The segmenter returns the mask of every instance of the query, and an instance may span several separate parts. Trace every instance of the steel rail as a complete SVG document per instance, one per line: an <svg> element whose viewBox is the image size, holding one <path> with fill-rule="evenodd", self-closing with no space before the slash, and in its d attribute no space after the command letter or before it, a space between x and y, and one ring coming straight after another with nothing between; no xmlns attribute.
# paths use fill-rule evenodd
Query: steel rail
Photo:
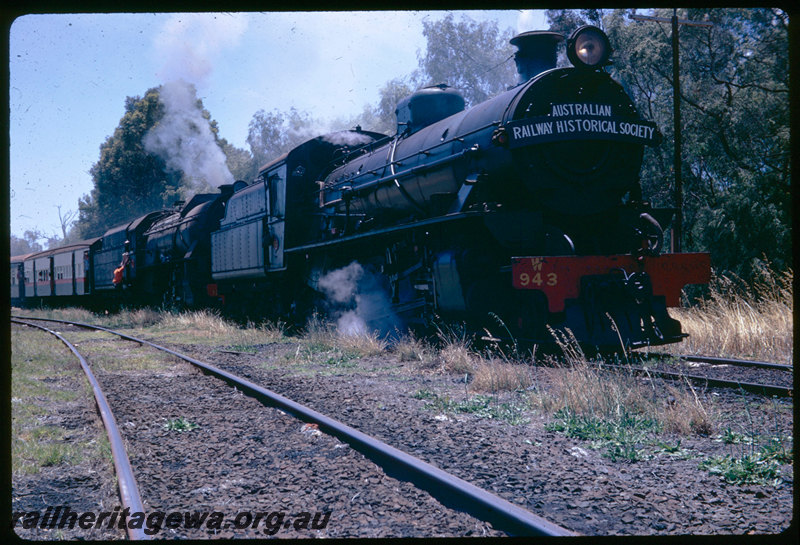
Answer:
<svg viewBox="0 0 800 545"><path fill-rule="evenodd" d="M170 354L190 363L238 388L243 392L258 399L267 405L277 407L301 420L317 424L321 430L344 441L385 469L390 476L411 482L416 486L427 491L440 502L449 507L464 511L480 519L491 523L493 527L514 536L576 536L577 534L542 518L497 496L334 419L260 386L209 364L154 343L99 326L53 319L35 318L37 320L58 322L107 332L128 340L147 345Z"/></svg>
<svg viewBox="0 0 800 545"><path fill-rule="evenodd" d="M681 380L686 379L698 383L704 383L711 387L734 388L740 388L746 391L770 396L787 397L793 397L793 388L783 386L744 382L732 380L727 380L688 374L674 373L665 371L613 364L604 364L608 368L624 368L638 374L645 374L673 380Z"/></svg>
<svg viewBox="0 0 800 545"><path fill-rule="evenodd" d="M714 365L727 365L782 370L789 371L793 371L793 366L788 364L783 364L771 362L715 357L710 356L670 354L659 353L645 354L639 353L643 356L667 359L670 358L675 358L690 362L703 363L708 363Z"/></svg>
<svg viewBox="0 0 800 545"><path fill-rule="evenodd" d="M97 405L109 439L118 482L120 497L124 508L128 508L130 513L144 513L144 509L140 495L118 426L105 397L85 358L77 351L76 347L57 332L40 325L27 323L12 316L11 322L45 331L53 335L66 345L78 359L85 374L91 385ZM131 540L149 540L153 537L146 534L142 528L133 528L127 527L126 531Z"/></svg>

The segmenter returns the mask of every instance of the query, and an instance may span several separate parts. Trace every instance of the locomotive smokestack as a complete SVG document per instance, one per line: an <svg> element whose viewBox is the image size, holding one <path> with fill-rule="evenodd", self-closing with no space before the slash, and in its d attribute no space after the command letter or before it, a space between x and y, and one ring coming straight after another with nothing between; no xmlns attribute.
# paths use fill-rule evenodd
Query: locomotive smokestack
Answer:
<svg viewBox="0 0 800 545"><path fill-rule="evenodd" d="M521 84L525 82L542 72L556 67L557 61L556 49L558 44L564 40L564 36L556 32L544 31L528 31L511 38L510 43L519 49L515 54L515 60Z"/></svg>

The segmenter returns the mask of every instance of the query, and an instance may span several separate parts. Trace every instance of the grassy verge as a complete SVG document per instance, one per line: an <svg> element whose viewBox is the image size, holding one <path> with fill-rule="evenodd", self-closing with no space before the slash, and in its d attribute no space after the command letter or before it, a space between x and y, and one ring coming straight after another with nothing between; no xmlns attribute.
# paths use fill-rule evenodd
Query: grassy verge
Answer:
<svg viewBox="0 0 800 545"><path fill-rule="evenodd" d="M708 436L714 429L714 407L707 402L703 402L689 384L682 387L656 384L644 381L627 370L603 369L603 362L572 361L569 366L546 369L548 388L531 392L531 404L550 416L547 428L570 437L586 440L612 460L622 459L630 461L643 460L666 448L663 442L665 437L693 435Z"/></svg>
<svg viewBox="0 0 800 545"><path fill-rule="evenodd" d="M243 327L221 316L216 312L208 310L190 311L180 313L154 310L149 308L124 310L110 314L96 314L81 308L68 308L66 309L12 309L12 314L44 318L51 318L88 323L128 332L133 334L146 333L148 337L178 343L212 345L223 345L233 350L247 351L254 346L286 340L283 324L266 322L258 324L250 323Z"/></svg>
<svg viewBox="0 0 800 545"><path fill-rule="evenodd" d="M13 326L11 333L12 350L11 367L11 383L12 471L14 475L27 475L39 473L44 467L79 464L88 457L105 458L106 438L101 428L87 439L76 441L73 433L59 425L53 410L66 413L81 405L93 406L91 390L72 354L57 340L46 333ZM65 388L64 384L72 384L72 388Z"/></svg>
<svg viewBox="0 0 800 545"><path fill-rule="evenodd" d="M791 364L793 353L793 320L792 271L777 276L765 269L760 279L753 286L748 286L737 279L719 275L711 280L709 296L702 302L690 308L670 309L672 316L680 321L689 338L669 350L680 353L763 360Z"/></svg>
<svg viewBox="0 0 800 545"><path fill-rule="evenodd" d="M557 338L566 356L561 365L553 361L547 367L533 366L522 356L509 357L500 350L478 352L473 348L472 339L457 330L440 330L440 342L434 345L410 335L390 345L375 335L340 336L332 325L313 318L300 336L288 338L281 324L249 324L244 328L211 312L160 313L144 310L124 311L112 316L95 316L79 311L57 311L68 318L145 332L148 337L179 343L217 345L238 351L257 353L261 346L274 343L292 343L283 356L263 365L275 367L293 366L294 371L311 374L345 374L359 371L363 357L393 358L407 373L444 375L463 384L463 395L419 390L411 396L424 401L423 408L437 413L437 418L458 415L498 419L517 425L526 425L534 412L543 416L548 430L584 441L611 460L633 462L656 456L693 457L680 443L684 437L704 437L731 445L728 455L701 460L700 469L719 474L732 482L776 482L778 466L792 463L788 441L778 430L772 436L725 428L713 397L687 384L672 384L637 376L625 369L611 369L601 360L589 360L567 334ZM744 288L725 278L716 278L709 299L695 307L677 311L686 331L691 334L690 341L669 347L672 351L787 361L792 359L792 274L778 278L768 277L754 288ZM744 436L752 437L748 449L740 448ZM751 417L746 402L742 422ZM749 429L764 429L763 424L753 425ZM771 414L768 407L758 414Z"/></svg>
<svg viewBox="0 0 800 545"><path fill-rule="evenodd" d="M374 333L362 333L355 335L340 335L335 324L323 322L316 314L311 319L300 337L294 340L297 346L294 351L286 353L282 359L282 364L295 367L300 370L310 374L337 374L350 371L358 367L359 361L363 358L387 353L388 343Z"/></svg>
<svg viewBox="0 0 800 545"><path fill-rule="evenodd" d="M729 445L740 444L748 444L749 448L734 449L738 452L712 457L699 463L699 468L718 475L729 483L741 485L746 484L756 484L777 486L781 481L781 465L793 463L793 451L785 445L782 437L762 438L741 438L727 430L719 439Z"/></svg>

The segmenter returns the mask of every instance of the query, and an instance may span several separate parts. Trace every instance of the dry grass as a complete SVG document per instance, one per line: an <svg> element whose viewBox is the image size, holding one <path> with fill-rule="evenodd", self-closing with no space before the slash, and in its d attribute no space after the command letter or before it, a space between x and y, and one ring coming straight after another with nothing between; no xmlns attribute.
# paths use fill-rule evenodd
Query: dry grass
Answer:
<svg viewBox="0 0 800 545"><path fill-rule="evenodd" d="M163 318L165 313L150 308L134 309L133 310L125 309L117 313L105 315L100 315L97 323L104 325L111 328L120 328L124 327L131 328L143 328L158 324Z"/></svg>
<svg viewBox="0 0 800 545"><path fill-rule="evenodd" d="M157 324L165 316L163 312L148 308L134 309L123 309L118 312L112 313L107 312L98 314L79 307L68 307L64 308L12 309L12 315L28 316L42 318L48 318L85 323L113 328L121 328L126 327L133 328L137 327L141 328Z"/></svg>
<svg viewBox="0 0 800 545"><path fill-rule="evenodd" d="M218 313L206 310L183 312L178 314L164 313L159 323L159 328L185 331L186 330L199 330L209 335L218 336L226 336L238 329L238 326L222 318Z"/></svg>
<svg viewBox="0 0 800 545"><path fill-rule="evenodd" d="M424 368L430 368L435 358L436 353L434 348L428 343L415 337L413 334L408 334L393 343L391 347L392 352L398 357L401 362L412 362L415 367Z"/></svg>
<svg viewBox="0 0 800 545"><path fill-rule="evenodd" d="M358 354L363 357L378 355L385 353L388 345L387 341L379 336L378 332L369 332L342 336L337 337L337 346L344 351Z"/></svg>
<svg viewBox="0 0 800 545"><path fill-rule="evenodd" d="M416 370L461 375L471 375L470 390L477 392L486 392L515 391L529 388L533 383L533 372L532 367L522 362L511 359L498 351L481 354L475 351L469 338L461 332L453 329L447 330L439 329L441 345L436 348L411 336L404 339L392 348L402 361L412 361Z"/></svg>
<svg viewBox="0 0 800 545"><path fill-rule="evenodd" d="M162 370L173 366L175 362L180 361L176 357L151 348L143 349L126 341L115 337L104 340L96 339L90 343L85 343L79 348L91 363L93 371L100 371L112 373L122 372L145 373Z"/></svg>
<svg viewBox="0 0 800 545"><path fill-rule="evenodd" d="M176 333L189 340L206 344L223 344L236 348L244 348L256 345L277 342L285 339L285 333L284 324L267 322L259 324L248 323L245 328L220 316L217 312L206 310L178 313L163 313L156 326L158 330L171 332L170 338L174 338Z"/></svg>
<svg viewBox="0 0 800 545"><path fill-rule="evenodd" d="M435 361L435 365L440 371L448 373L459 374L473 373L480 360L480 356L474 353L466 343L460 342L451 342L441 348Z"/></svg>
<svg viewBox="0 0 800 545"><path fill-rule="evenodd" d="M398 355L401 361L409 361L413 363L413 368L418 371L430 371L438 373L457 374L462 375L475 373L481 363L482 357L473 351L468 340L461 338L450 338L437 347L428 344L415 338L411 337L402 340L393 347L393 351Z"/></svg>
<svg viewBox="0 0 800 545"><path fill-rule="evenodd" d="M528 364L508 361L498 358L481 358L474 367L474 376L470 387L473 391L484 392L514 391L527 389L534 384L534 368Z"/></svg>
<svg viewBox="0 0 800 545"><path fill-rule="evenodd" d="M550 387L547 391L533 394L535 404L546 412L553 413L563 409L568 409L575 414L588 415L596 417L614 417L624 411L643 413L652 411L652 393L643 383L626 371L618 372L608 369L602 369L597 365L584 361L575 362L568 366L545 369L542 371L548 376Z"/></svg>
<svg viewBox="0 0 800 545"><path fill-rule="evenodd" d="M544 371L547 376L548 389L544 390L537 389L531 393L531 405L560 418L580 422L602 427L607 431L613 427L624 436L628 434L630 426L636 427L645 424L672 433L707 435L713 432L713 408L703 403L692 385L687 382L684 389L667 385L666 391L651 380L646 380L624 367L611 368L602 360L588 361L570 331L565 332L550 331L565 354L564 364Z"/></svg>
<svg viewBox="0 0 800 545"><path fill-rule="evenodd" d="M720 276L712 278L709 298L694 307L670 310L671 315L682 323L684 331L691 336L682 343L675 345L674 350L680 353L727 357L739 357L792 364L793 346L793 330L792 271L777 276L765 268L761 277L751 288L735 278Z"/></svg>
<svg viewBox="0 0 800 545"><path fill-rule="evenodd" d="M473 373L481 358L472 348L472 339L464 328L454 325L450 326L442 324L436 326L439 341L437 350L433 350L431 357L419 362L417 368L421 370L433 370L437 372L463 375Z"/></svg>
<svg viewBox="0 0 800 545"><path fill-rule="evenodd" d="M314 313L309 319L301 337L305 342L313 346L317 346L321 349L331 349L334 345L338 335L335 324L327 322L323 319L318 314Z"/></svg>
<svg viewBox="0 0 800 545"><path fill-rule="evenodd" d="M98 321L98 316L88 310L81 308L63 308L59 309L39 308L22 308L11 307L11 314L15 316L27 316L39 318L48 318L94 324Z"/></svg>
<svg viewBox="0 0 800 545"><path fill-rule="evenodd" d="M385 353L389 343L376 332L361 332L346 334L339 331L334 323L325 321L315 313L309 320L300 341L306 344L313 351L337 351L359 357L365 357Z"/></svg>
<svg viewBox="0 0 800 545"><path fill-rule="evenodd" d="M681 389L671 386L667 386L668 397L665 404L660 407L659 416L664 425L665 431L680 434L693 433L699 435L711 435L714 429L713 420L713 410L702 403L692 385L687 381L687 389Z"/></svg>
<svg viewBox="0 0 800 545"><path fill-rule="evenodd" d="M534 391L530 396L531 405L549 414L568 414L586 421L613 423L617 424L639 420L657 423L657 427L667 433L709 435L714 431L714 408L703 402L698 394L690 384L683 388L671 386L656 389L652 382L646 382L626 369L612 370L604 367L600 362L581 362L567 367L546 369L549 387L543 391Z"/></svg>

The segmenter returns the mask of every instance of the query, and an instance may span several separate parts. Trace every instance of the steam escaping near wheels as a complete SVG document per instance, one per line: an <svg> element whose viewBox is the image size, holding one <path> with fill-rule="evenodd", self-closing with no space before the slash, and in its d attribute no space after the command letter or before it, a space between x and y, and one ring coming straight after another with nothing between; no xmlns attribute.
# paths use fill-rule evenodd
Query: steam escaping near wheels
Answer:
<svg viewBox="0 0 800 545"><path fill-rule="evenodd" d="M383 337L388 335L402 326L401 321L391 308L391 303L379 275L369 272L359 263L354 261L345 267L331 271L320 278L318 282L319 289L326 297L331 318L336 321L338 333L343 336L353 336L376 333Z"/></svg>

